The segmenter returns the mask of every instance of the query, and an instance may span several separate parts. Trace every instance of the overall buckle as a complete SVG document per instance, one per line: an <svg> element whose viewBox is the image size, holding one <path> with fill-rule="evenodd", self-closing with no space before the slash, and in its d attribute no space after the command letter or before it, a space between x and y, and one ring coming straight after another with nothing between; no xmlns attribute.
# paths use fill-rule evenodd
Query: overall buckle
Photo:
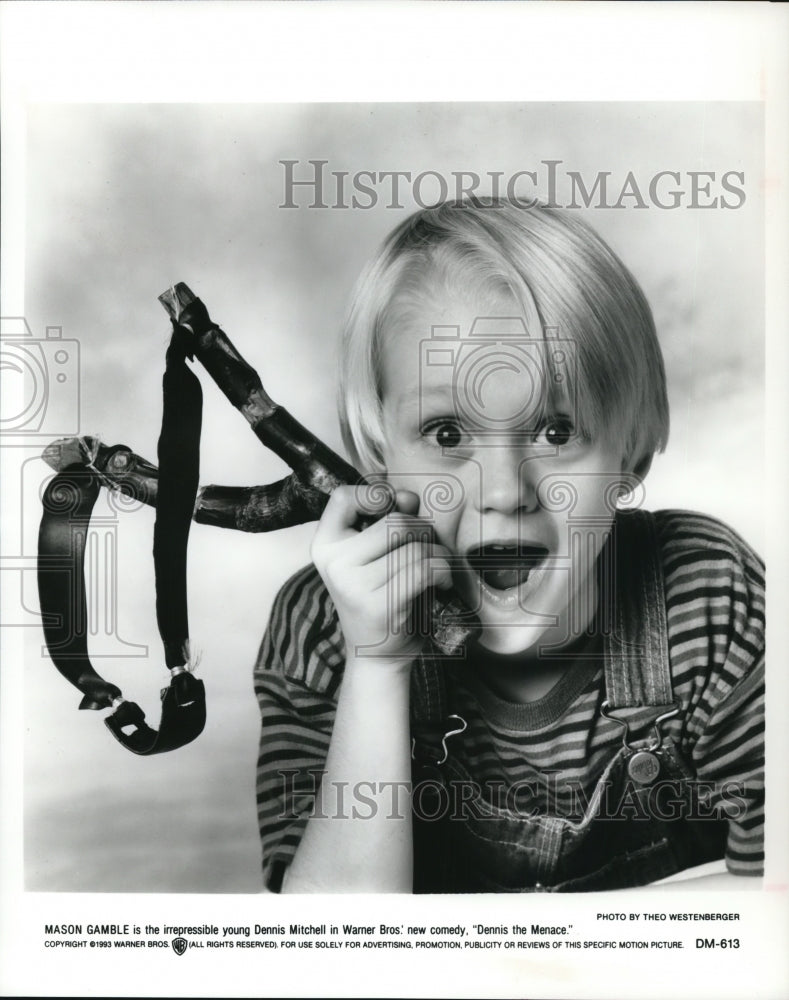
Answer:
<svg viewBox="0 0 789 1000"><path fill-rule="evenodd" d="M653 722L654 734L650 740L641 740L631 743L629 737L630 726L629 722L610 713L610 703L606 699L600 708L603 717L612 721L622 727L622 743L628 755L627 767L629 776L639 785L651 785L660 773L660 760L656 753L663 745L663 736L661 732L662 723L678 714L680 710L679 702L675 701L672 708L656 717Z"/></svg>

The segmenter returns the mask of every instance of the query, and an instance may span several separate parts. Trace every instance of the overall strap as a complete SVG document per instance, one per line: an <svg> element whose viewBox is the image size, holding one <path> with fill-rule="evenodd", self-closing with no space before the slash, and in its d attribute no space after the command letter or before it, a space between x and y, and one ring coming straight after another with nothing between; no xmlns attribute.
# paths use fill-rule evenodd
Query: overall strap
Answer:
<svg viewBox="0 0 789 1000"><path fill-rule="evenodd" d="M415 764L430 768L432 773L434 768L443 764L448 756L447 740L465 731L467 723L460 716L447 714L447 699L445 671L448 667L448 658L443 656L434 648L430 653L424 653L413 666L411 677L410 715L411 719L411 755Z"/></svg>
<svg viewBox="0 0 789 1000"><path fill-rule="evenodd" d="M605 683L608 703L611 708L666 706L673 703L669 657L664 582L655 520L652 512L637 510L618 513L601 562L603 574L611 576L603 585L611 603L609 618L610 633L606 636Z"/></svg>
<svg viewBox="0 0 789 1000"><path fill-rule="evenodd" d="M446 685L442 670L441 658L425 652L414 665L411 676L411 718L416 725L428 727L441 724L446 716Z"/></svg>

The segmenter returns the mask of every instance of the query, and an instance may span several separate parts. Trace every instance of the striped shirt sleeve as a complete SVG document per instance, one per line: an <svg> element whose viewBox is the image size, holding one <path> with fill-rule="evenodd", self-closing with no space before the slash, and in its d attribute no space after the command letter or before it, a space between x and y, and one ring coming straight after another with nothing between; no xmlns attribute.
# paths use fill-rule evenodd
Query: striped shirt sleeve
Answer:
<svg viewBox="0 0 789 1000"><path fill-rule="evenodd" d="M275 600L253 673L262 722L256 792L261 840L264 884L272 891L279 891L285 870L293 858L312 810L326 759L335 716L337 692L344 662L344 648L337 618L329 596L313 566L299 571L285 584Z"/></svg>
<svg viewBox="0 0 789 1000"><path fill-rule="evenodd" d="M737 533L710 517L686 512L668 511L657 514L662 531L666 600L674 691L681 701L685 720L682 744L708 797L703 807L728 820L727 867L734 874L761 874L763 870L764 784L764 700L765 600L763 563Z"/></svg>

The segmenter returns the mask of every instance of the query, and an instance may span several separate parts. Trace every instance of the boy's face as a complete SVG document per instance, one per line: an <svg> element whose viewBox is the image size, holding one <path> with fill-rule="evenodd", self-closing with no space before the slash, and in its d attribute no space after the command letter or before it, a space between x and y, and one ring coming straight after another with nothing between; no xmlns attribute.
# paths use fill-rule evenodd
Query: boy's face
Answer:
<svg viewBox="0 0 789 1000"><path fill-rule="evenodd" d="M560 392L553 403L543 407L542 377L537 363L547 347L555 387L561 389L574 358L572 342L555 348L529 338L515 302L465 304L447 296L391 322L382 339L384 456L389 479L396 488L409 490L420 496L420 515L431 519L440 542L452 552L454 585L468 606L478 613L483 627L482 644L504 653L565 646L586 630L598 603L595 562L612 524L616 485L621 481L622 457L609 445L584 439L575 430L573 401Z"/></svg>

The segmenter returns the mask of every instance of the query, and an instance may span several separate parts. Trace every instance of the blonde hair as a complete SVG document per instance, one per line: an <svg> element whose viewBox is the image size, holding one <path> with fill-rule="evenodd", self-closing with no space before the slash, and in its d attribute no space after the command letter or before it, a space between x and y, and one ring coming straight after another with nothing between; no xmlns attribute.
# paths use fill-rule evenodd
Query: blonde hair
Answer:
<svg viewBox="0 0 789 1000"><path fill-rule="evenodd" d="M569 390L574 400L576 428L592 440L604 440L619 446L624 469L643 478L655 452L664 450L668 437L669 419L664 366L651 311L638 283L605 242L579 218L543 205L525 209L505 200L449 202L414 213L392 232L359 278L345 325L341 348L339 411L344 443L364 472L383 470L382 382L380 364L382 341L393 312L430 297L442 287L490 298L514 297L530 333L535 325L543 338L555 336L573 343L576 361Z"/></svg>

